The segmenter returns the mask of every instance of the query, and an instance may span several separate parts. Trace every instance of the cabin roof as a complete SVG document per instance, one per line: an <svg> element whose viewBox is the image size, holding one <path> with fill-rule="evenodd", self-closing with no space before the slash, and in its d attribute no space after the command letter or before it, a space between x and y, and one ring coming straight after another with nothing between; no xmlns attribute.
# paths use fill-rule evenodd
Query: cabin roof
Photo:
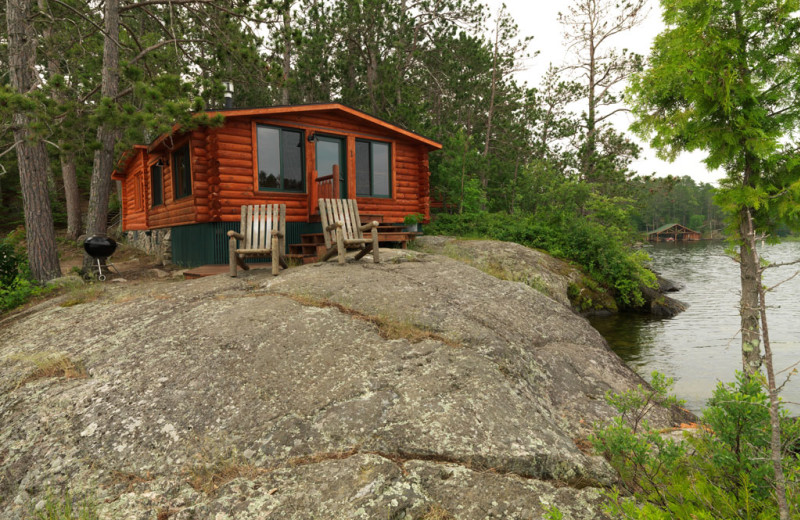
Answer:
<svg viewBox="0 0 800 520"><path fill-rule="evenodd" d="M661 233L670 229L674 227L681 228L682 232L693 233L700 233L690 229L678 223L669 223L671 224L666 224L648 233L648 235Z"/></svg>
<svg viewBox="0 0 800 520"><path fill-rule="evenodd" d="M332 111L345 113L384 128L390 131L404 136L427 145L432 149L438 150L442 148L441 144L414 132L407 130L364 112L339 103L317 103L313 104L291 105L213 110L202 112L209 115L221 114L226 117L254 116L295 113ZM179 125L175 125L171 132L163 134L157 138L149 145L148 150L152 151L171 135L180 130Z"/></svg>
<svg viewBox="0 0 800 520"><path fill-rule="evenodd" d="M121 180L125 178L124 172L125 172L132 161L139 157L140 150L146 150L149 148L144 145L134 145L133 148L123 154L118 161L116 166L111 175L111 178L115 180Z"/></svg>

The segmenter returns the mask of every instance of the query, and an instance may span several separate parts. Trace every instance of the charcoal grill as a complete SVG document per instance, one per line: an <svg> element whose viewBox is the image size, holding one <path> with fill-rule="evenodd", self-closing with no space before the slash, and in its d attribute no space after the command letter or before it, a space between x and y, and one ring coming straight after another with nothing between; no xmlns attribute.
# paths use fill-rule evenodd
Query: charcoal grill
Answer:
<svg viewBox="0 0 800 520"><path fill-rule="evenodd" d="M120 274L116 267L107 259L115 252L117 245L116 241L111 238L104 235L93 235L85 239L84 244L84 248L87 254L94 259L93 267L96 265L98 272L98 279L105 282L106 278L103 272L103 264L105 263L107 273L112 269L116 274Z"/></svg>

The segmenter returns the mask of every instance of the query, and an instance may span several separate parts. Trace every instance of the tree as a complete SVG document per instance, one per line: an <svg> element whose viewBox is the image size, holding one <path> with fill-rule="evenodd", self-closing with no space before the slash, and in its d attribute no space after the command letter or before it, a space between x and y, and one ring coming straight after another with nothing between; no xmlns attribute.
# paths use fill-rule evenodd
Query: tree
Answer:
<svg viewBox="0 0 800 520"><path fill-rule="evenodd" d="M649 67L632 82L631 93L638 121L635 128L640 134L652 137L651 143L663 157L673 158L681 151L706 150L708 168L723 167L726 173L719 198L732 216L732 229L738 238L741 281L740 307L743 369L748 374L755 374L761 367L761 332L766 332L760 260L756 246L756 234L772 232L780 222L797 222L800 196L800 170L796 161L797 143L789 142L800 125L800 20L797 16L799 0L662 0L666 30L655 39ZM765 358L770 395L774 466L781 518L788 518L780 456L780 434L777 413L777 393L770 354L767 350Z"/></svg>
<svg viewBox="0 0 800 520"><path fill-rule="evenodd" d="M620 2L609 0L577 0L565 13L559 13L559 21L564 27L565 41L575 60L571 65L564 66L564 70L575 72L583 84L586 98L585 131L580 151L580 168L583 179L591 183L600 184L624 180L624 173L630 160L638 155L638 147L629 141L621 134L608 127L608 119L615 114L628 109L619 105L619 88L641 64L641 56L625 51L618 51L609 45L611 38L640 24L646 15L645 0L627 0ZM616 158L621 153L624 168L619 169Z"/></svg>
<svg viewBox="0 0 800 520"><path fill-rule="evenodd" d="M114 147L119 134L118 130L110 120L105 120L97 130L97 137L100 147L95 153L87 218L87 235L105 234L107 230L107 217L114 157ZM113 111L113 103L119 92L120 60L119 50L120 22L119 0L105 0L104 15L104 31L103 64L101 86L103 111ZM88 271L93 260L87 254L84 258L84 269Z"/></svg>
<svg viewBox="0 0 800 520"><path fill-rule="evenodd" d="M31 97L39 86L36 69L37 37L33 23L32 0L6 0L6 14L11 87L16 96L12 125L18 163L26 226L28 259L33 277L42 282L61 276L48 191L49 158L44 141L33 130L34 122L30 114L31 105L37 103Z"/></svg>
<svg viewBox="0 0 800 520"><path fill-rule="evenodd" d="M87 234L104 234L107 229L108 204L111 184L110 176L120 152L134 142L141 142L147 134L156 135L169 131L175 123L187 130L212 120L192 116L191 111L204 109L199 89L192 89L180 77L204 74L209 64L217 65L226 58L232 61L237 58L251 59L255 37L249 38L250 28L244 22L260 23L261 19L253 18L250 4L224 0L184 0L173 6L172 0L147 0L122 3L118 0L105 0L103 11L103 51L100 99L95 101L93 116L98 124L97 133L98 149L95 154L87 219ZM92 260L87 255L84 259L84 269L88 268ZM210 81L219 84L219 79L232 79L215 77ZM222 71L231 71L229 62ZM119 85L122 80L128 85L123 88ZM234 50L234 43L243 48Z"/></svg>

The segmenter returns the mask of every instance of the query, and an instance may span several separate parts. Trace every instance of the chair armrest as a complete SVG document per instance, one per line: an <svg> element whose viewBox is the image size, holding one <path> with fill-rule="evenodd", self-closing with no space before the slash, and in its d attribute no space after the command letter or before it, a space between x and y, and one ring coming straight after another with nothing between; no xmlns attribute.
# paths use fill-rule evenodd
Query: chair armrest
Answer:
<svg viewBox="0 0 800 520"><path fill-rule="evenodd" d="M379 222L377 221L373 221L368 223L361 226L360 225L360 230L362 231L366 231L379 227Z"/></svg>
<svg viewBox="0 0 800 520"><path fill-rule="evenodd" d="M326 227L326 231L329 231L334 229L341 228L344 226L342 222L336 222L332 224L331 224Z"/></svg>
<svg viewBox="0 0 800 520"><path fill-rule="evenodd" d="M243 240L245 239L244 235L232 230L227 231L227 236L230 237L236 238L239 240Z"/></svg>
<svg viewBox="0 0 800 520"><path fill-rule="evenodd" d="M277 236L280 238L284 238L284 233L281 232L276 230L272 230L271 233L272 236Z"/></svg>

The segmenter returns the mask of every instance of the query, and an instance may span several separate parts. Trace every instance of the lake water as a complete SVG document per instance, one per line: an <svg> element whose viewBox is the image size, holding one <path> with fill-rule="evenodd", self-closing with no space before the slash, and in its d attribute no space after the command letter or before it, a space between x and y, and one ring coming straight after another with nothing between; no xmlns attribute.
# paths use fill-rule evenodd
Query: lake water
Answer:
<svg viewBox="0 0 800 520"><path fill-rule="evenodd" d="M646 246L646 251L651 255L653 268L666 278L683 284L685 288L669 295L689 305L686 311L672 318L660 319L629 314L591 318L592 325L604 336L615 351L632 368L648 380L652 371L656 370L675 379L674 393L686 401L687 408L699 413L719 381L732 382L736 370L741 370L739 299L740 287L739 266L725 254L725 243L702 241L690 243L669 243ZM800 274L767 295L769 333L774 356L776 373L800 361ZM790 242L761 248L761 256L772 262L786 262L800 258L800 242ZM782 393L788 409L794 415L800 414L800 372L787 383ZM791 276L800 268L800 264L767 270L764 284L771 286ZM778 375L778 384L785 380L788 372Z"/></svg>

